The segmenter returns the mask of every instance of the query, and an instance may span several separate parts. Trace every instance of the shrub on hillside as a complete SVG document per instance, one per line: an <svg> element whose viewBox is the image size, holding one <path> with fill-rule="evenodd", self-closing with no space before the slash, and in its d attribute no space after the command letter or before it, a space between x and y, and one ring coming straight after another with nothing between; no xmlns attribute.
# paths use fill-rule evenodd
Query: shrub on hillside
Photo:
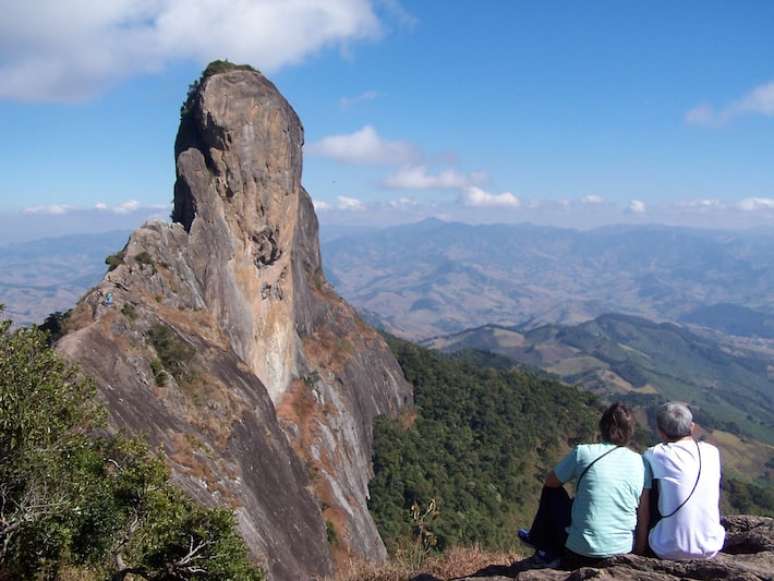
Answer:
<svg viewBox="0 0 774 581"><path fill-rule="evenodd" d="M35 328L11 330L9 320L0 322L0 579L56 579L64 569L81 572L79 578L94 579L199 579L263 579L259 571L250 564L245 546L235 530L233 516L229 510L204 508L194 503L169 483L167 468L140 442L100 434L104 413L96 399L94 384L80 375L77 369L61 360L47 344L47 334Z"/></svg>
<svg viewBox="0 0 774 581"><path fill-rule="evenodd" d="M252 66L245 64L238 64L232 63L226 59L211 61L204 70L199 78L189 85L187 96L181 107L180 114L182 118L192 111L195 96L199 89L206 79L213 75L227 72L235 70L240 70L257 71Z"/></svg>
<svg viewBox="0 0 774 581"><path fill-rule="evenodd" d="M195 354L194 349L177 335L174 330L164 324L154 324L148 332L148 336L158 356L158 361L152 363L153 371L159 386L164 384L160 379L164 373L168 373L178 381L190 380L193 375L191 364Z"/></svg>

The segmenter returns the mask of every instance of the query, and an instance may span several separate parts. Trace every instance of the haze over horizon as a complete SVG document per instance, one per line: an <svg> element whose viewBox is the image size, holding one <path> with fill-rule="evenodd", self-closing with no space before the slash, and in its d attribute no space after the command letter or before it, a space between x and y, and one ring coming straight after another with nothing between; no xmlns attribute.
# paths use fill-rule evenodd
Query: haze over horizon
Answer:
<svg viewBox="0 0 774 581"><path fill-rule="evenodd" d="M67 19L58 3L39 0L11 6L0 27L0 127L15 138L0 145L0 169L6 177L0 189L0 243L61 234L135 228L147 218L168 216L174 172L171 144L186 89L209 60L223 58L254 65L275 82L304 120L306 131L304 182L323 223L378 226L413 222L429 217L472 223L523 222L582 228L619 223L655 223L716 228L744 228L774 225L774 76L769 57L774 49L774 5L756 1L740 7L721 2L654 3L624 6L611 2L547 9L545 4L418 3L393 0L336 0L316 6L301 1L226 3L130 0L89 11L86 5L67 8Z"/></svg>

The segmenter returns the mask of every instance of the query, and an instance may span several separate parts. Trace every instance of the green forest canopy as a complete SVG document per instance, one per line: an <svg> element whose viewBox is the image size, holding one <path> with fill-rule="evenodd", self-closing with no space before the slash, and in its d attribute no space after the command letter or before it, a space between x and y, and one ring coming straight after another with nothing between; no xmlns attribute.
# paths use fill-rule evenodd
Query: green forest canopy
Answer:
<svg viewBox="0 0 774 581"><path fill-rule="evenodd" d="M480 544L489 548L503 548L513 545L516 527L525 525L533 513L545 473L559 456L580 440L589 441L593 436L598 415L597 405L593 396L539 375L509 369L510 365L501 358L480 353L445 356L396 339L389 341L407 378L415 387L416 418L410 428L401 420L380 418L375 427L374 477L370 487L370 507L385 541L391 550L416 533L410 510L415 503L422 509L435 499L439 511L431 527L439 549L460 544Z"/></svg>

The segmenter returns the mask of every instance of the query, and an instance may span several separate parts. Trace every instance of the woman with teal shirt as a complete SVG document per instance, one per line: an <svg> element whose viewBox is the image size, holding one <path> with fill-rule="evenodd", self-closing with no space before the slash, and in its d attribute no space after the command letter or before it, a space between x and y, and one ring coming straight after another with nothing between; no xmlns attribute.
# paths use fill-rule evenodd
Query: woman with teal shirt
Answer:
<svg viewBox="0 0 774 581"><path fill-rule="evenodd" d="M538 549L536 556L545 566L557 566L561 557L562 565L568 567L590 565L603 558L633 552L643 553L647 547L647 528L648 494L650 487L649 471L641 455L627 448L635 429L636 422L632 413L624 404L616 403L605 410L599 423L602 443L579 445L563 458L547 476L541 497L540 505L531 529L518 531L520 538ZM572 501L562 485L573 480L576 486L576 498ZM643 526L638 527L638 511L644 516Z"/></svg>

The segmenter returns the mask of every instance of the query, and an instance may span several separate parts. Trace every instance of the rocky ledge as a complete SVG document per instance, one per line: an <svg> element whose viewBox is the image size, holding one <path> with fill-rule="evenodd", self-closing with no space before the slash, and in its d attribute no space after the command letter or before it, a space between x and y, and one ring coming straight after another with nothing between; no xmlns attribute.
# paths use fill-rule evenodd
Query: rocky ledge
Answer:
<svg viewBox="0 0 774 581"><path fill-rule="evenodd" d="M613 579L643 581L704 580L724 579L734 581L774 580L774 519L754 516L732 516L724 519L723 524L727 531L727 540L722 553L710 560L670 561L632 555L618 556L604 561L600 567L586 567L571 571L544 569L537 570L531 569L528 560L516 562L508 567L499 566L486 568L469 577L459 578L455 581L504 581L514 579L526 581L573 581L589 579ZM440 581L432 576L415 577L412 581Z"/></svg>

